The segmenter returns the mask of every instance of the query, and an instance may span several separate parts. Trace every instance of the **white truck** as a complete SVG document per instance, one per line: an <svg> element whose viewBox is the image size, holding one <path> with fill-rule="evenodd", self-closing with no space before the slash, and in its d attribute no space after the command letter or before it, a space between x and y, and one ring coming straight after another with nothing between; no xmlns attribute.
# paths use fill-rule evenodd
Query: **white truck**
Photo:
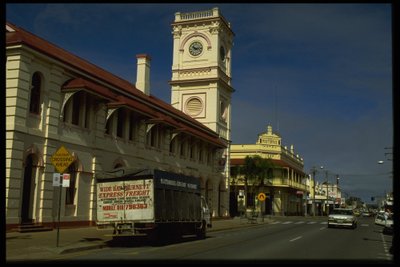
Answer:
<svg viewBox="0 0 400 267"><path fill-rule="evenodd" d="M132 171L120 169L112 173L106 173L96 177L97 183L97 228L104 229L113 228L113 237L128 236L146 236L153 240L161 239L169 235L178 236L194 234L199 238L205 238L207 228L212 226L210 212L205 200L201 195L200 182L198 178L156 169L147 169Z"/></svg>

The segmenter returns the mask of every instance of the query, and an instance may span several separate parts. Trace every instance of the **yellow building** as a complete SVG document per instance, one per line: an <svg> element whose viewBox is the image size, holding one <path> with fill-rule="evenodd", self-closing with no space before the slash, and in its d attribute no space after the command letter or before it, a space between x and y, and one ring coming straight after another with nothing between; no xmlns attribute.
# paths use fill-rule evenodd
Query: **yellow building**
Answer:
<svg viewBox="0 0 400 267"><path fill-rule="evenodd" d="M228 191L227 173L220 164L227 152L230 132L230 95L233 90L230 86L230 52L233 36L228 25L216 8L199 17L196 13L183 14L177 13L174 25L174 61L172 82L172 105L160 100L150 94L150 56L143 54L137 55L137 72L136 83L132 84L10 23L6 23L6 172L5 208L7 229L23 223L39 223L51 226L57 221L59 196L61 200L60 214L62 225L91 225L96 221L95 174L121 167L132 168L154 168L181 173L199 178L203 195L207 197L214 217L228 216ZM71 174L70 187L60 189L53 186L53 175L56 171L50 158L62 144L74 158L66 172ZM189 31L187 25L199 25L200 21L203 29L194 28ZM199 44L204 48L198 53ZM201 65L195 63L201 58Z"/></svg>
<svg viewBox="0 0 400 267"><path fill-rule="evenodd" d="M312 181L309 176L305 174L303 170L304 166L303 159L297 154L295 154L293 145L288 148L282 145L280 136L272 131L272 127L268 126L266 132L259 134L255 144L231 144L231 168L238 166L243 166L246 156L260 156L261 158L270 159L274 167L271 169L270 178L264 180L264 188L258 188L253 192L244 192L243 174L238 173L237 177L231 177L230 183L231 187L230 207L231 215L238 214L242 209L250 207L260 208L264 214L287 215L305 215L307 208L307 198L309 198L310 188L312 188ZM261 192L265 193L267 197L263 204L258 201L256 195ZM240 206L242 202L244 206ZM252 184L249 184L250 189Z"/></svg>

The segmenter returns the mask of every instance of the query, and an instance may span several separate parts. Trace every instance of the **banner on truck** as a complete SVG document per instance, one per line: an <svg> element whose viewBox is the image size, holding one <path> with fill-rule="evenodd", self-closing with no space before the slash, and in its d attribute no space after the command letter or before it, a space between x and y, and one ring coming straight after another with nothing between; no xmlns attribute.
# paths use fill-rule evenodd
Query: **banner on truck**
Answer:
<svg viewBox="0 0 400 267"><path fill-rule="evenodd" d="M128 220L150 220L154 219L153 200L154 192L152 179L145 179L141 180L133 180L113 182L97 183L97 221Z"/></svg>

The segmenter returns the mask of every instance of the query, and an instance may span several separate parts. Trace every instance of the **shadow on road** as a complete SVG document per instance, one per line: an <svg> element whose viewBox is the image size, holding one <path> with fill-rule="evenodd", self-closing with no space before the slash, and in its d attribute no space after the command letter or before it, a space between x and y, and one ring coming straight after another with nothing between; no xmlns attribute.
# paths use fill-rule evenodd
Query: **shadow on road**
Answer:
<svg viewBox="0 0 400 267"><path fill-rule="evenodd" d="M145 236L136 236L134 237L130 236L126 236L116 237L106 242L107 246L112 247L134 247L151 246L155 247L166 246L179 243L193 242L199 240L201 240L195 236L190 235L190 236L177 237L171 236L164 237L152 240ZM206 239L211 238L211 236L207 236Z"/></svg>

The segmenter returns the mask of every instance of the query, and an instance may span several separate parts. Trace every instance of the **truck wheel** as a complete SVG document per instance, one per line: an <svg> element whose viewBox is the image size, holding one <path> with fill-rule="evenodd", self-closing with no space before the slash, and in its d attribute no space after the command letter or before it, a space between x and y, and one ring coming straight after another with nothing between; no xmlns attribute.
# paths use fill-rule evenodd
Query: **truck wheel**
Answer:
<svg viewBox="0 0 400 267"><path fill-rule="evenodd" d="M206 221L205 223L203 220L201 229L198 229L196 234L197 236L197 238L201 239L205 239L206 235Z"/></svg>
<svg viewBox="0 0 400 267"><path fill-rule="evenodd" d="M149 242L153 244L157 245L161 244L161 239L162 241L160 230L157 228L155 228L147 233L147 237Z"/></svg>

